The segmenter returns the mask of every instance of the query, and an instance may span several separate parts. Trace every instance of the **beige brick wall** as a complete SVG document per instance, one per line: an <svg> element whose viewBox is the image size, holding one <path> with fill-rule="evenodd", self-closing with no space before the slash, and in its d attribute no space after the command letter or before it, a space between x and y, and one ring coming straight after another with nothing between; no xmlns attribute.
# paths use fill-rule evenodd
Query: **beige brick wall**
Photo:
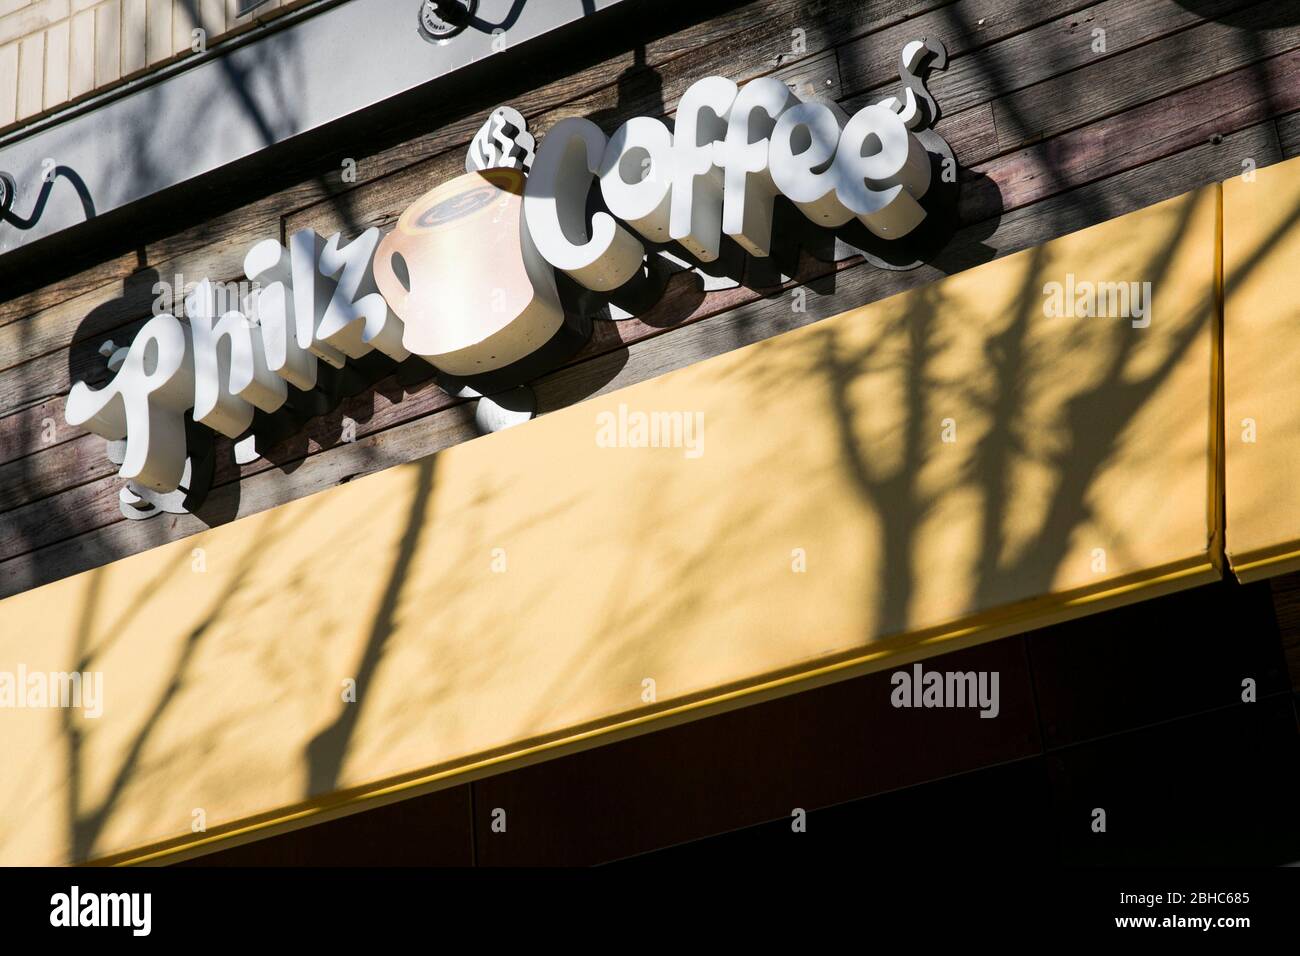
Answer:
<svg viewBox="0 0 1300 956"><path fill-rule="evenodd" d="M238 0L0 0L0 132L33 120L68 103L133 78L163 64L193 54L193 30L203 28L207 47L223 38L246 30L310 0L269 0L247 16L237 17Z"/></svg>

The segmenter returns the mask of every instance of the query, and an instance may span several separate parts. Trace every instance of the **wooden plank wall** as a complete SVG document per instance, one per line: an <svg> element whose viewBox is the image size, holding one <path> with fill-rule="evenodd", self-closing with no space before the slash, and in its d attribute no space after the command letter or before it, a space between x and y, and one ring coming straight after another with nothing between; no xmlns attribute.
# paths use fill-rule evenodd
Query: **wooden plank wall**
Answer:
<svg viewBox="0 0 1300 956"><path fill-rule="evenodd" d="M661 17L647 23L639 46L586 51L585 67L537 85L526 69L507 71L484 96L519 107L539 134L567 116L590 116L609 132L630 115L667 115L692 81L718 73L742 82L769 73L855 108L896 91L898 52L909 39L934 35L947 44L951 64L930 83L943 112L938 128L954 148L964 176L959 231L935 262L909 273L884 272L856 259L830 266L804 255L797 283L808 286L806 312L792 310L790 289L742 287L705 293L690 274L674 278L662 302L637 321L598 324L592 340L577 357L536 384L544 412L800 326L1238 173L1247 161L1263 166L1300 152L1300 24L1273 0L1110 0L1090 4L1072 0L757 0L747 3L702 1L696 22L665 29ZM231 196L220 213L0 303L0 596L12 594L475 437L469 409L428 380L412 381L402 368L249 465L219 464L214 490L200 515L125 521L118 512L118 480L100 439L63 422L63 402L72 381L108 379L98 348L106 338L124 345L150 314L153 282L174 276L236 280L248 245L307 226L352 235L370 226L390 227L410 200L463 169L464 149L486 114L477 108L433 117L412 138L376 151L363 142L343 143L295 185L264 196ZM357 159L355 182L341 182L340 156ZM355 422L355 441L342 441L344 419Z"/></svg>

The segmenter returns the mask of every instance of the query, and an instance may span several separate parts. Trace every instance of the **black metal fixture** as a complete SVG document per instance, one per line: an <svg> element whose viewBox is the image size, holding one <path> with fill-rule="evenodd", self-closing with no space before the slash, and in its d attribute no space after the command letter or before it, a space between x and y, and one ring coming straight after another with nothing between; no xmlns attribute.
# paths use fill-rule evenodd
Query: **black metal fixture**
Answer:
<svg viewBox="0 0 1300 956"><path fill-rule="evenodd" d="M474 17L478 6L478 0L422 0L418 19L420 35L431 42L448 39L462 32Z"/></svg>

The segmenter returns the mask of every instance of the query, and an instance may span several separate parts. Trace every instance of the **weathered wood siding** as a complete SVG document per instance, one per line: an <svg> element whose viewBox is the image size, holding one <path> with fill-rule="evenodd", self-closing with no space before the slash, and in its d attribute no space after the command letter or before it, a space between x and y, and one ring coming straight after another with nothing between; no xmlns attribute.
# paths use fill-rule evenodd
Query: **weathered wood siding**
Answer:
<svg viewBox="0 0 1300 956"><path fill-rule="evenodd" d="M212 198L203 216L190 223L179 209L173 231L127 238L103 260L0 301L0 596L12 594L470 439L475 435L468 407L430 382L390 376L247 466L219 465L213 492L200 515L127 522L118 511L119 480L99 438L64 423L63 402L72 381L108 378L99 347L107 338L123 345L150 314L153 282L173 276L236 280L249 244L307 226L352 235L372 225L390 227L408 202L463 168L464 150L489 109L501 102L519 107L539 135L567 116L589 116L610 132L627 116L669 114L692 81L719 73L741 82L770 73L854 107L897 91L897 53L909 39L933 35L947 44L951 63L930 82L943 112L937 129L951 142L962 169L961 227L936 261L912 272L887 272L855 259L831 266L804 255L798 281L807 287L806 312L793 311L789 289L742 287L705 293L691 275L676 276L660 304L636 321L600 324L580 355L536 384L544 412L797 327L1238 173L1300 153L1300 26L1284 4L1230 0L1118 0L1089 4L1068 0L879 0L757 0L749 3L700 2L646 22L639 46L575 51L571 73L502 71L492 86L412 125L412 136L377 151L365 141L340 143L290 186L267 194L255 184ZM356 159L355 182L340 176L344 158ZM355 442L342 440L344 418L355 422Z"/></svg>

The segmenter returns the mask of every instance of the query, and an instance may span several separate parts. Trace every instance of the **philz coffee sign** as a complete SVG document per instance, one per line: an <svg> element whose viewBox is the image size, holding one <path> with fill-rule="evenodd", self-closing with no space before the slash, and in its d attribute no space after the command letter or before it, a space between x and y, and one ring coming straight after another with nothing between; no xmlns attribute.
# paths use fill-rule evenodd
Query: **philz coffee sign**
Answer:
<svg viewBox="0 0 1300 956"><path fill-rule="evenodd" d="M254 244L243 261L249 289L241 302L219 302L218 287L204 280L184 298L184 319L167 312L148 320L130 345L111 356L112 381L98 390L76 382L66 402L66 419L105 438L125 480L123 512L192 509L206 487L195 445L214 431L237 441L236 455L255 448L259 423L289 407L322 414L322 384L376 353L393 362L424 361L452 393L490 396L522 386L571 357L589 337L592 318L622 319L651 305L666 273L691 268L714 286L749 275L754 286L779 284L787 269L762 266L792 244L834 259L859 254L886 268L911 268L943 241L956 193L955 165L948 145L932 131L936 108L921 79L922 68L945 65L946 55L938 43L916 41L901 51L902 94L847 114L833 102L803 101L777 78L761 78L742 86L716 76L692 84L680 101L674 122L636 116L609 135L585 118L564 119L536 145L520 113L506 106L494 111L470 147L466 174L437 186L409 206L389 234L372 228L348 242L307 230Z"/></svg>

